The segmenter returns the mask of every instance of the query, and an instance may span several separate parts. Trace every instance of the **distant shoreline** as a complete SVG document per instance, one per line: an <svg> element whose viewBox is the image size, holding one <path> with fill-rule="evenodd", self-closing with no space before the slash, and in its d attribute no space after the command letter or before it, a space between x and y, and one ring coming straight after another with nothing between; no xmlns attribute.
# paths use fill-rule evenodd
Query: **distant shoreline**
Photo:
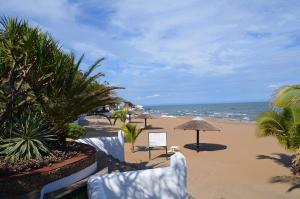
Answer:
<svg viewBox="0 0 300 199"><path fill-rule="evenodd" d="M165 106L184 106L189 105L187 106L192 105L211 105L228 104L238 104L255 103L271 103L268 101L250 101L246 102L219 102L213 103L209 102L205 103L190 103L176 104L178 103L172 104L153 104L143 105L144 107L148 107Z"/></svg>
<svg viewBox="0 0 300 199"><path fill-rule="evenodd" d="M256 124L256 121L255 120L251 121L244 120L240 120L225 118L208 117L201 117L206 120L207 120L223 122L230 122L239 123L252 124ZM159 119L186 119L189 118L187 119L192 119L195 117L189 116L180 116L170 117L166 117L158 115L154 115Z"/></svg>
<svg viewBox="0 0 300 199"><path fill-rule="evenodd" d="M226 119L234 121L255 121L258 116L263 112L269 110L270 106L268 102L247 102L249 103L243 102L245 103L233 103L211 104L201 104L179 105L171 105L149 106L144 106L145 111L149 112L154 115L165 117L176 117L180 116L201 117L218 118L222 119Z"/></svg>

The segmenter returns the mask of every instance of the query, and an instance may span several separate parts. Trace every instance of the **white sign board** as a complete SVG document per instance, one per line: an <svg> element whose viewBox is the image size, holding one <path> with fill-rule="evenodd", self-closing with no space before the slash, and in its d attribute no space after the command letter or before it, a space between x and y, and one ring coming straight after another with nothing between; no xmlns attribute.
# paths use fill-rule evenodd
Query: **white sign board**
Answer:
<svg viewBox="0 0 300 199"><path fill-rule="evenodd" d="M163 147L167 146L167 134L164 132L160 133L152 132L153 133L149 133L149 147Z"/></svg>

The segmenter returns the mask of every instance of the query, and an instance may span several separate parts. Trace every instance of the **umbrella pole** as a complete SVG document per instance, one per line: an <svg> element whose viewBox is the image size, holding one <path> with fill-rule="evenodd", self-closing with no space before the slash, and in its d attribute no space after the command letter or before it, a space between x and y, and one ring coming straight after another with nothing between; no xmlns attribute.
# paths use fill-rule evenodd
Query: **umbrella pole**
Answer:
<svg viewBox="0 0 300 199"><path fill-rule="evenodd" d="M147 119L145 117L145 129L147 126Z"/></svg>
<svg viewBox="0 0 300 199"><path fill-rule="evenodd" d="M197 130L197 146L198 150L200 146L199 139L199 130Z"/></svg>

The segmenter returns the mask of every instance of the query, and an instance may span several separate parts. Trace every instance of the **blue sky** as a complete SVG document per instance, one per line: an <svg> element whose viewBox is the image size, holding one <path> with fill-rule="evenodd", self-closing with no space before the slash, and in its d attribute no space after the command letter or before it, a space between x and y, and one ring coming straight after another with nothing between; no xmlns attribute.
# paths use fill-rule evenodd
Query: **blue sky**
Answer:
<svg viewBox="0 0 300 199"><path fill-rule="evenodd" d="M97 58L106 57L105 61L100 69L107 75L103 78L113 85L127 88L119 92L121 96L135 103L145 105L156 104L213 103L220 102L267 101L279 86L299 83L300 67L300 0L266 0L246 1L214 0L210 1L190 0L155 0L151 1L133 0L114 1L108 0L87 0L81 1L53 0L49 1L25 0L0 0L0 16L16 16L28 20L31 24L40 26L43 30L48 31L60 42L64 49L75 52L78 56L84 52L86 59L82 67L83 71Z"/></svg>

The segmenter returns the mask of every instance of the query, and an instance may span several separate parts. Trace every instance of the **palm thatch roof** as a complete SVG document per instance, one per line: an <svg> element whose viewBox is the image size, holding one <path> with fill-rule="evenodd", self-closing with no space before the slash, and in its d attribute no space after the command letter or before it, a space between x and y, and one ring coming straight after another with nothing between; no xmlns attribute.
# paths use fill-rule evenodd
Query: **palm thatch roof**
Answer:
<svg viewBox="0 0 300 199"><path fill-rule="evenodd" d="M182 124L178 126L174 128L176 129L191 130L208 131L219 131L221 130L217 128L211 124L206 121L202 119L197 119L199 120L192 120L183 124Z"/></svg>
<svg viewBox="0 0 300 199"><path fill-rule="evenodd" d="M124 102L124 106L130 108L134 108L135 106L136 105L131 102L126 100Z"/></svg>
<svg viewBox="0 0 300 199"><path fill-rule="evenodd" d="M156 117L148 113L143 113L139 115L135 118L140 119L155 119Z"/></svg>

